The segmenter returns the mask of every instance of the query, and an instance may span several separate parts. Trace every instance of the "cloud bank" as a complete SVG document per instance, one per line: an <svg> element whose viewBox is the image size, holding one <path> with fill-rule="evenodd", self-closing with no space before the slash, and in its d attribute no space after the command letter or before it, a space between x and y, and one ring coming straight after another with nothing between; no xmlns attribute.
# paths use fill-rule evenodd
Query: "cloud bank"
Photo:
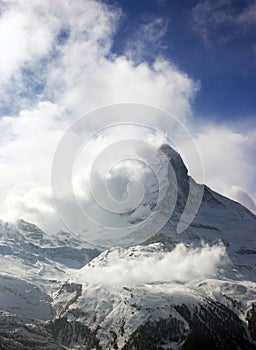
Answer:
<svg viewBox="0 0 256 350"><path fill-rule="evenodd" d="M122 55L115 54L112 50L113 41L122 20L122 10L94 0L63 1L60 5L49 0L28 1L11 0L1 1L0 32L0 146L0 217L5 220L14 221L20 217L37 224L49 232L63 228L52 203L50 181L52 160L58 143L66 129L80 116L102 105L125 102L135 102L153 105L169 111L191 129L203 157L207 183L226 195L236 186L246 192L250 192L255 166L248 151L249 143L253 143L250 132L230 132L229 129L216 126L201 128L200 132L193 130L193 103L200 85L167 58L157 56L150 64L142 56L139 61L140 50L129 45L129 37L127 41L127 51ZM155 19L141 28L147 42L158 40L166 29L167 24L159 19ZM186 159L192 175L197 176L192 160ZM89 158L95 156L102 146L96 146ZM256 145L250 145L250 150Z"/></svg>
<svg viewBox="0 0 256 350"><path fill-rule="evenodd" d="M209 277L216 277L221 268L227 267L228 259L224 245L208 246L204 246L200 248L191 248L187 247L183 244L178 244L172 252L164 252L152 246L152 250L144 250L140 247L137 251L127 251L116 248L108 253L107 257L102 257L104 253L80 270L75 277L81 282L85 283L107 285L136 285L146 283L159 282L188 283L192 281L199 280Z"/></svg>

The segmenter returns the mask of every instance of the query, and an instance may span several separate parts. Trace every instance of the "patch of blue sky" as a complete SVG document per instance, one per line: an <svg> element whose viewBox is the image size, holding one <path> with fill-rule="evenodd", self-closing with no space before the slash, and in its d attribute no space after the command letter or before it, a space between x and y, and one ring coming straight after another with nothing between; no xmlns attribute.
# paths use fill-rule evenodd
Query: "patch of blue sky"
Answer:
<svg viewBox="0 0 256 350"><path fill-rule="evenodd" d="M62 28L59 33L57 37L57 42L60 46L61 45L65 44L68 39L70 35L70 31L69 28L65 27L67 28Z"/></svg>
<svg viewBox="0 0 256 350"><path fill-rule="evenodd" d="M173 62L193 79L201 81L201 89L197 96L194 106L194 115L203 118L208 118L230 120L255 115L256 107L256 24L256 9L250 1L244 1L228 2L224 1L212 2L206 0L200 1L177 1L157 0L137 1L133 0L116 2L111 0L105 2L120 6L124 12L124 20L117 34L114 39L113 52L119 54L127 53L127 49L133 52L136 63L147 61L150 65L158 55L163 56ZM151 40L143 34L142 28L157 19L162 19L162 23L168 23L166 30L161 37Z"/></svg>

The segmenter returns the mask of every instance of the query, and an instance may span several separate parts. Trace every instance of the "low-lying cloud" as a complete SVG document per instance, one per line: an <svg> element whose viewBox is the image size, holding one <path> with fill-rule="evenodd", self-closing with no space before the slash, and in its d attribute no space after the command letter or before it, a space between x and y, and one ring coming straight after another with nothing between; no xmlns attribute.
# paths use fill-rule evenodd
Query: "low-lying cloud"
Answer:
<svg viewBox="0 0 256 350"><path fill-rule="evenodd" d="M103 257L99 256L88 265L81 269L75 278L82 283L109 285L136 285L145 283L160 282L188 283L195 280L200 280L209 277L216 277L221 268L226 267L229 261L226 252L225 247L221 245L210 246L206 245L199 248L194 248L188 247L183 244L179 244L170 252L165 252L155 248L157 246L151 245L152 249L148 248L141 248L132 252L132 247L128 250L116 248Z"/></svg>

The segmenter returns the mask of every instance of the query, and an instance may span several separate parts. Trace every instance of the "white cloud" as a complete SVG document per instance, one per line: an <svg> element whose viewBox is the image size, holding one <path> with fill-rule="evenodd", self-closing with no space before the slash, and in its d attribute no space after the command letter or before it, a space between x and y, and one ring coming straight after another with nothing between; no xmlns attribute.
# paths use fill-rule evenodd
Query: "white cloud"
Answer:
<svg viewBox="0 0 256 350"><path fill-rule="evenodd" d="M250 125L242 127L238 125L222 125L208 124L200 126L198 131L193 134L195 140L202 158L204 169L205 180L206 184L216 191L235 200L240 201L246 206L251 209L248 205L248 201L241 200L242 196L239 196L239 192L233 189L238 188L245 192L249 192L253 201L256 196L254 187L256 170L255 153L255 133L254 129L250 129ZM196 167L193 166L193 157L189 159L189 165L190 172L196 180L198 177Z"/></svg>
<svg viewBox="0 0 256 350"><path fill-rule="evenodd" d="M97 107L122 102L131 102L148 104L158 106L170 111L184 121L191 113L191 103L198 88L198 84L194 82L185 74L181 72L173 64L162 59L157 59L152 67L145 63L135 65L133 61L129 60L123 56L112 60L102 59L91 64L89 68L84 68L84 75L85 79L72 80L67 79L67 87L61 98L61 103L65 104L67 107L77 111L78 115L82 114Z"/></svg>
<svg viewBox="0 0 256 350"><path fill-rule="evenodd" d="M2 83L8 79L21 68L24 64L32 59L34 60L38 57L45 55L50 49L55 33L47 25L45 18L39 16L38 12L24 12L12 7L3 13L0 20L0 49L1 53L0 60L0 78Z"/></svg>
<svg viewBox="0 0 256 350"><path fill-rule="evenodd" d="M168 29L169 19L155 16L144 19L138 26L135 25L133 29L129 39L126 45L126 50L125 48L126 55L137 62L141 62L147 59L151 59L159 55L163 52L166 47L163 43L163 39Z"/></svg>
<svg viewBox="0 0 256 350"><path fill-rule="evenodd" d="M69 81L80 75L81 70L90 60L94 60L108 52L111 44L112 35L118 22L120 10L108 10L107 6L94 0L79 0L74 3L69 0L62 2L61 6L56 2L48 1L28 1L15 0L1 2L2 13L0 19L0 48L1 52L0 65L1 102L5 108L10 107L10 102L15 103L16 107L28 106L36 101L35 91L30 91L30 85L36 88L38 84L46 85L50 78L54 79L57 71ZM44 94L51 97L57 86L50 85ZM61 41L61 35L65 32L67 37ZM56 68L54 74L52 68ZM63 87L59 85L59 90Z"/></svg>
<svg viewBox="0 0 256 350"><path fill-rule="evenodd" d="M64 132L76 118L95 108L108 104L124 102L135 102L153 105L168 110L186 124L191 116L193 100L199 87L198 83L194 81L171 62L161 57L157 57L152 64L146 62L136 63L131 57L117 56L110 50L121 16L120 10L93 0L64 1L60 4L49 0L27 1L13 0L1 2L2 10L0 18L0 80L1 88L0 109L18 110L18 113L3 113L0 123L0 193L1 197L0 210L0 218L12 221L20 217L36 223L49 231L56 230L61 226L54 212L50 196L51 162L57 145ZM223 193L233 186L237 186L250 191L254 168L250 158L244 159L247 148L247 136L240 134L233 134L216 127L206 128L197 138L205 164L207 183ZM166 23L156 20L143 29L148 36L148 40L158 40L166 29ZM103 140L101 145L122 136L115 131L108 140ZM229 157L223 150L227 144L227 152L233 155L231 168L227 167ZM89 156L89 161L101 149L97 147ZM192 175L197 175L192 163L191 170ZM43 85L38 94L37 84ZM239 162L239 172L235 166L235 162ZM247 173L247 180L243 177Z"/></svg>
<svg viewBox="0 0 256 350"><path fill-rule="evenodd" d="M75 277L81 282L85 283L107 285L134 285L146 283L160 282L188 283L195 280L200 280L209 277L215 277L221 268L226 268L229 260L226 254L224 245L208 246L204 246L200 248L188 248L183 244L179 244L170 252L165 252L160 250L153 246L150 248L142 248L137 251L131 247L129 251L116 248L107 254L107 258L100 256L80 270Z"/></svg>
<svg viewBox="0 0 256 350"><path fill-rule="evenodd" d="M63 110L59 107L49 102L41 102L37 109L21 111L18 117L5 117L0 120L0 133L5 137L1 137L0 160L0 174L1 182L0 189L2 201L1 204L1 217L7 220L13 221L20 217L31 219L38 218L37 212L41 211L40 218L44 216L46 204L48 207L48 211L52 211L52 205L50 201L50 189L49 187L52 156L63 131L61 128L65 128L65 119L61 124L58 120L59 116L64 116Z"/></svg>
<svg viewBox="0 0 256 350"><path fill-rule="evenodd" d="M111 53L112 40L120 19L120 10L108 7L102 3L91 0L73 2L66 0L60 6L50 1L25 2L16 0L5 3L0 21L0 27L5 28L5 36L0 32L0 45L6 49L1 66L6 68L1 88L3 107L12 109L11 99L15 101L15 108L20 110L18 115L6 116L0 120L1 143L0 160L1 197L0 214L3 219L13 220L22 217L48 229L56 229L56 221L51 215L53 208L49 197L50 189L51 163L57 143L63 133L76 117L97 107L107 104L126 102L137 102L159 106L171 111L185 121L191 113L191 103L198 88L197 84L170 62L158 57L152 65L145 63L138 64L124 56L117 57ZM28 91L30 86L39 83L45 85L39 97L36 91ZM22 108L26 99L27 109ZM45 215L52 218L45 222Z"/></svg>
<svg viewBox="0 0 256 350"><path fill-rule="evenodd" d="M231 190L228 194L229 197L239 202L249 209L252 212L256 214L256 205L255 201L251 198L251 196L242 189L236 186L232 186Z"/></svg>

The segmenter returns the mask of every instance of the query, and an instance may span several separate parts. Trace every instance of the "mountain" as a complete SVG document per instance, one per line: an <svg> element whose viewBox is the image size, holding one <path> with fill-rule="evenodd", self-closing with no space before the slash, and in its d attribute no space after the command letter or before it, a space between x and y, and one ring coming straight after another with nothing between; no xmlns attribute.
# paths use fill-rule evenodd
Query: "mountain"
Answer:
<svg viewBox="0 0 256 350"><path fill-rule="evenodd" d="M189 175L180 155L168 145L163 145L160 150L166 157L157 159L157 165L162 172L163 163L168 157L167 176L160 179L165 189L159 205L155 203L157 188L152 184L151 191L142 204L144 208L149 205L157 214L156 219L166 224L155 234L150 235L139 216L140 210L131 212L126 218L128 222L136 224L136 232L127 230L121 241L121 246L110 246L107 235L102 235L96 245L66 232L60 232L49 237L36 226L23 220L14 225L0 221L0 280L0 348L5 350L22 349L150 350L177 349L187 350L198 349L256 349L256 217L242 205L220 195L206 186L197 184ZM188 205L189 195L192 205L200 198L200 206L192 223L193 207ZM174 191L177 196L173 207Z"/></svg>

